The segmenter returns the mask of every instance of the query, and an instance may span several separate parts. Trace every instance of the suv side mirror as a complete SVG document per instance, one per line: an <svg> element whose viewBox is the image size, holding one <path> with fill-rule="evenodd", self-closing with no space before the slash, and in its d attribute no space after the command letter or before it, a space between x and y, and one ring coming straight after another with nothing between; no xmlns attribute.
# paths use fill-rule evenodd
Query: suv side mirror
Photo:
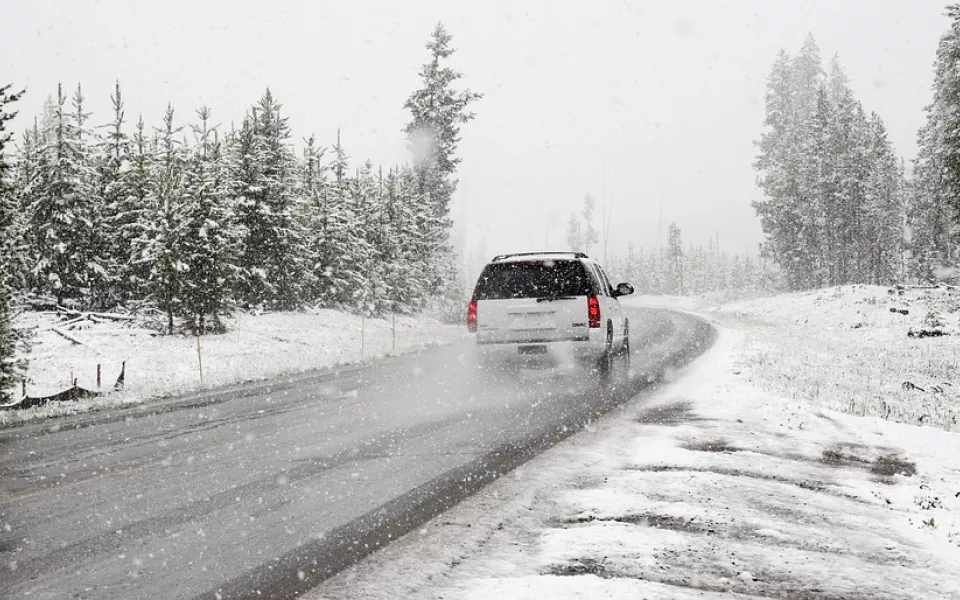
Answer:
<svg viewBox="0 0 960 600"><path fill-rule="evenodd" d="M616 288L614 293L615 297L626 296L634 293L634 287L628 283L620 283Z"/></svg>

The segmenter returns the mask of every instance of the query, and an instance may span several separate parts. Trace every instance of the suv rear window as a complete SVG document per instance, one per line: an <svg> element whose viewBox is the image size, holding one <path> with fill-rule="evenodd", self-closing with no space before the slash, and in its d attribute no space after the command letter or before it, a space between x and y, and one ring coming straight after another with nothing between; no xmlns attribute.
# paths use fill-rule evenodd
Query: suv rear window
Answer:
<svg viewBox="0 0 960 600"><path fill-rule="evenodd" d="M497 263L487 265L480 276L474 292L474 300L489 300L569 296L585 296L593 294L594 286L580 261L557 260L555 261L532 261Z"/></svg>

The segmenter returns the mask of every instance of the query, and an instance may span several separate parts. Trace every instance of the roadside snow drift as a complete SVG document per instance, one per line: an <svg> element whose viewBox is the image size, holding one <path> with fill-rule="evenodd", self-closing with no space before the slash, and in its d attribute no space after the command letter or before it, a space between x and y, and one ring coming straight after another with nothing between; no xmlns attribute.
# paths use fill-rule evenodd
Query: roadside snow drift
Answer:
<svg viewBox="0 0 960 600"><path fill-rule="evenodd" d="M124 392L78 402L58 403L29 410L0 412L0 426L48 416L143 401L151 397L175 395L221 385L263 379L280 375L370 359L434 344L449 342L464 334L464 328L445 324L426 317L397 316L395 330L392 319L368 319L332 310L319 310L311 313L287 312L261 314L239 314L228 322L228 334L202 336L199 341L194 337L181 335L165 336L132 324L127 328L118 323L86 321L81 328L68 331L78 344L52 331L58 321L53 313L26 313L20 319L31 319L37 328L30 357L28 396L45 396L69 388L75 379L79 387L91 390L111 391L125 361L126 365ZM101 388L96 387L97 364L101 366Z"/></svg>

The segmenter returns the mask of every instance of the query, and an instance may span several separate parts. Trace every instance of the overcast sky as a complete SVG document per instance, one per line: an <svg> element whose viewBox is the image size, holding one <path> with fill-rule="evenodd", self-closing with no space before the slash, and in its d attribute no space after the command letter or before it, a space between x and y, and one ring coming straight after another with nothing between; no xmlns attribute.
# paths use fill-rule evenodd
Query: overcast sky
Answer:
<svg viewBox="0 0 960 600"><path fill-rule="evenodd" d="M268 85L284 106L297 141L312 133L329 145L340 127L346 149L355 160L370 159L385 166L408 161L401 130L407 119L402 103L419 82L417 72L427 56L423 45L438 20L454 35L453 65L464 72L463 84L486 95L474 107L478 118L463 128L461 181L455 212L471 246L484 237L487 252L563 247L565 221L588 192L613 203L610 254L624 250L628 242L648 246L657 244L659 206L663 206L663 223L678 221L687 243L704 243L717 232L726 251L752 251L763 237L749 202L759 197L751 165L762 122L765 79L779 48L795 54L809 31L816 36L825 61L838 52L860 101L883 117L899 153L909 160L915 154L915 134L929 99L936 42L947 25L942 2L927 0L806 0L600 1L512 0L476 2L356 0L248 1L6 0L0 25L1 79L29 89L14 127L25 128L60 81L71 90L80 81L99 122L106 121L113 81L120 80L132 120L141 111L147 123L159 125L166 102L171 102L185 122L205 103L224 124L237 121Z"/></svg>

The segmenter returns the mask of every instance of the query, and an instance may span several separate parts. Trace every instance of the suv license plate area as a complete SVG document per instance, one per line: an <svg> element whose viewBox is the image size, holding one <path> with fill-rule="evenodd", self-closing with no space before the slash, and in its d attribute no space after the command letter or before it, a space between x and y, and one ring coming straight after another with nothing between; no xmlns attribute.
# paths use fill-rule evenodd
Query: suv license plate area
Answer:
<svg viewBox="0 0 960 600"><path fill-rule="evenodd" d="M522 346L519 346L518 351L520 355L543 355L547 353L547 347L544 345L526 345Z"/></svg>

